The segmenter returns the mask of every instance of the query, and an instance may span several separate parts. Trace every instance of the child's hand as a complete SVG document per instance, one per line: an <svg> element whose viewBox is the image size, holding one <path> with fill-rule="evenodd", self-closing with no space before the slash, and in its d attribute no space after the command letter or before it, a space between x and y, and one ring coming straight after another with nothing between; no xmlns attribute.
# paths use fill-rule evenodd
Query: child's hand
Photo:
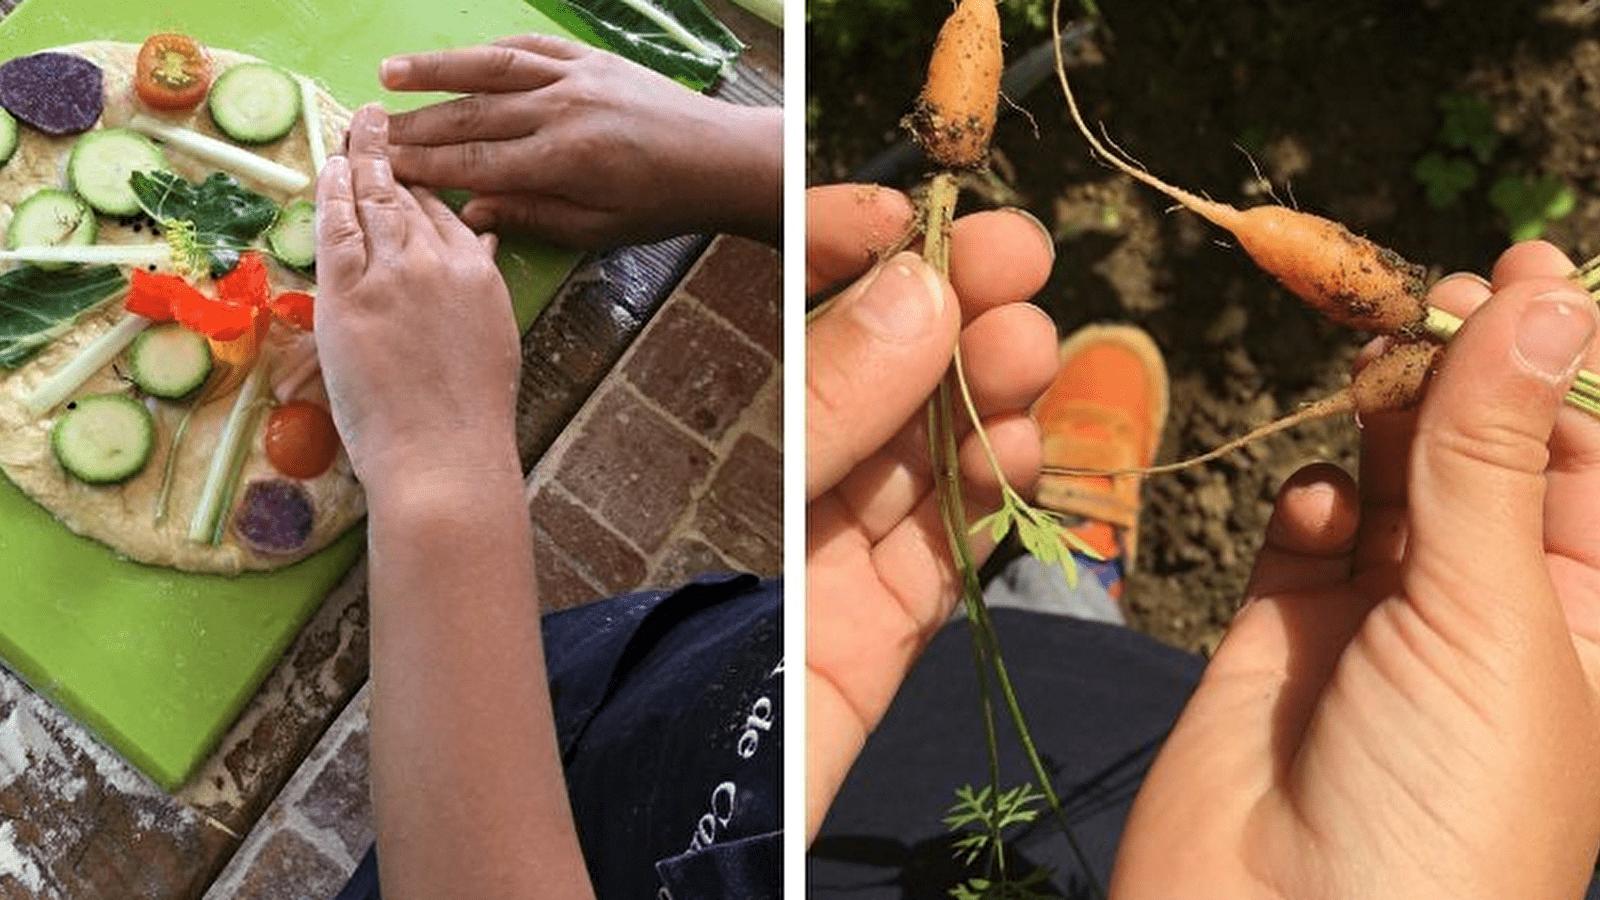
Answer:
<svg viewBox="0 0 1600 900"><path fill-rule="evenodd" d="M986 212L961 218L954 224L949 285L915 254L901 253L873 267L874 254L908 233L912 209L905 196L885 189L849 185L815 189L808 194L808 292L857 278L807 330L807 818L813 835L839 784L924 644L951 615L958 591L945 530L933 492L923 407L949 365L959 335L976 404L1012 485L1025 491L1037 477L1041 439L1026 410L1052 379L1056 366L1056 334L1050 319L1027 301L1047 279L1054 250L1037 222L1014 212ZM971 517L979 517L998 503L993 474L970 438L962 452ZM973 537L982 555L992 549L981 535Z"/></svg>
<svg viewBox="0 0 1600 900"><path fill-rule="evenodd" d="M486 246L434 195L397 186L384 152L387 117L377 106L360 109L350 126L349 157L331 156L318 182L318 264L319 282L315 334L335 420L357 473L369 490L393 479L407 479L430 473L515 465L514 410L520 360L518 333L508 291Z"/></svg>
<svg viewBox="0 0 1600 900"><path fill-rule="evenodd" d="M398 57L385 62L382 81L391 90L461 92L469 95L394 117L388 153L402 182L472 190L477 194L462 210L462 218L475 229L519 229L571 246L594 248L656 240L680 233L721 230L775 242L779 228L782 110L738 106L700 95L657 73L612 54L553 37L526 34L487 45Z"/></svg>
<svg viewBox="0 0 1600 900"><path fill-rule="evenodd" d="M1590 879L1600 825L1600 554L1600 424L1562 403L1577 364L1594 369L1595 303L1566 278L1572 264L1547 244L1516 246L1501 259L1491 284L1475 278L1448 278L1431 291L1429 302L1470 318L1454 341L1418 412L1373 416L1363 422L1361 488L1331 465L1303 469L1281 493L1242 608L1140 791L1119 850L1113 897L1577 897Z"/></svg>

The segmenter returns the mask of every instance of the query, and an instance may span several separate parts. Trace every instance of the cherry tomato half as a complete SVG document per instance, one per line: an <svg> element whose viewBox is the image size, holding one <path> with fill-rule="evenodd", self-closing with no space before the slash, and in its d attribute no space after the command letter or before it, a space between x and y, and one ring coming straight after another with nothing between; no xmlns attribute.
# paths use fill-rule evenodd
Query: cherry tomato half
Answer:
<svg viewBox="0 0 1600 900"><path fill-rule="evenodd" d="M182 34L164 33L150 36L141 47L136 61L135 89L141 101L152 108L171 111L192 109L206 97L211 81L210 62L203 50L194 40Z"/></svg>
<svg viewBox="0 0 1600 900"><path fill-rule="evenodd" d="M269 462L281 473L292 478L311 479L325 472L333 463L341 443L331 415L322 405L307 400L291 400L277 406L269 416L265 431L265 452Z"/></svg>

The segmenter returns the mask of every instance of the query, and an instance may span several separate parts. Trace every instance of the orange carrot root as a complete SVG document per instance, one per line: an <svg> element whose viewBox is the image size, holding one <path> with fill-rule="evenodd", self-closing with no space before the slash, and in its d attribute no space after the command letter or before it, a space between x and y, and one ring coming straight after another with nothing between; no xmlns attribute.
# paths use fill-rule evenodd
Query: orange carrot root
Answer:
<svg viewBox="0 0 1600 900"><path fill-rule="evenodd" d="M1255 263L1328 320L1353 329L1386 334L1417 329L1426 316L1424 269L1329 219L1275 205L1252 208L1238 213L1239 227L1229 228Z"/></svg>
<svg viewBox="0 0 1600 900"><path fill-rule="evenodd" d="M1073 121L1097 157L1233 234L1254 262L1307 304L1334 323L1374 333L1413 332L1419 330L1426 314L1424 268L1327 219L1273 204L1242 211L1228 204L1209 200L1165 182L1107 147L1087 126L1075 101L1058 47L1055 68Z"/></svg>
<svg viewBox="0 0 1600 900"><path fill-rule="evenodd" d="M1427 383L1445 349L1443 345L1420 339L1406 339L1394 341L1357 373L1350 384L1338 391L1197 456L1171 463L1139 468L1103 469L1045 466L1040 469L1044 475L1098 476L1166 474L1194 467L1216 459L1249 444L1294 426L1340 414L1352 413L1358 416L1407 409L1420 401Z"/></svg>
<svg viewBox="0 0 1600 900"><path fill-rule="evenodd" d="M977 168L985 163L995 122L1003 63L998 14L994 0L962 0L941 28L932 51L924 88L906 123L931 160L942 168L955 170Z"/></svg>

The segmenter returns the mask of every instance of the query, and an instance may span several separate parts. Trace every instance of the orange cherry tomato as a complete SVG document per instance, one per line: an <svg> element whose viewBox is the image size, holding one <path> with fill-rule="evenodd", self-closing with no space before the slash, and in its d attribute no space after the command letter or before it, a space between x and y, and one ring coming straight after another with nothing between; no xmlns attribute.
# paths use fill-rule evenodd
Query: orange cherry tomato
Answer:
<svg viewBox="0 0 1600 900"><path fill-rule="evenodd" d="M172 111L192 109L206 97L211 81L210 61L202 48L192 39L182 34L163 33L150 36L141 47L136 62L135 84L136 92L141 101L153 109Z"/></svg>
<svg viewBox="0 0 1600 900"><path fill-rule="evenodd" d="M265 432L265 452L269 462L281 473L292 478L311 479L323 473L332 465L340 446L340 440L331 415L322 405L307 400L291 400L277 406L269 416Z"/></svg>

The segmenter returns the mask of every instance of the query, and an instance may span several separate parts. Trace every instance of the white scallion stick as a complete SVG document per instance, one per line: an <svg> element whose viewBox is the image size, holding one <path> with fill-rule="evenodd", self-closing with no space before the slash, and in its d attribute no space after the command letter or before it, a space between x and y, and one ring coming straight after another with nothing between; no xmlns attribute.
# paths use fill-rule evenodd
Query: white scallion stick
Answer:
<svg viewBox="0 0 1600 900"><path fill-rule="evenodd" d="M229 480L237 475L235 463L240 451L240 445L248 439L247 426L252 420L255 404L261 393L263 381L269 377L270 364L264 353L242 383L223 430L214 449L207 475L188 533L189 540L210 543L218 522L225 511L221 509L223 496L231 496Z"/></svg>
<svg viewBox="0 0 1600 900"><path fill-rule="evenodd" d="M310 177L303 172L277 163L218 139L138 113L133 116L127 126L217 167L287 193L297 193L310 185Z"/></svg>
<svg viewBox="0 0 1600 900"><path fill-rule="evenodd" d="M72 359L38 385L23 403L32 416L40 416L59 405L97 372L109 364L142 332L152 324L152 320L133 313L128 313L111 328L85 347Z"/></svg>
<svg viewBox="0 0 1600 900"><path fill-rule="evenodd" d="M0 250L0 262L20 261L35 262L51 262L140 266L151 264L161 265L171 262L171 248L166 242L145 244L22 247L12 250Z"/></svg>
<svg viewBox="0 0 1600 900"><path fill-rule="evenodd" d="M326 161L327 156L320 105L315 85L309 78L299 78L302 100L302 113L307 135L309 152L314 176L319 175Z"/></svg>

